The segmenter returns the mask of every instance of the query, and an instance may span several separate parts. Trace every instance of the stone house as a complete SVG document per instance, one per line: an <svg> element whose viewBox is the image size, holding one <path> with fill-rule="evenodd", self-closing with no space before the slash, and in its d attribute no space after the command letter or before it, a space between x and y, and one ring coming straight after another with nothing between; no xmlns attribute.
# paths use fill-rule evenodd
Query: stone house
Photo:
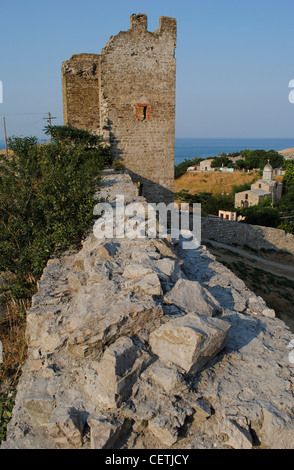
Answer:
<svg viewBox="0 0 294 470"><path fill-rule="evenodd" d="M208 159L200 161L199 165L200 169L200 171L213 171L213 168L211 168L211 164L213 160L213 158L209 159Z"/></svg>
<svg viewBox="0 0 294 470"><path fill-rule="evenodd" d="M195 165L187 168L187 172L200 171L200 167L199 165Z"/></svg>
<svg viewBox="0 0 294 470"><path fill-rule="evenodd" d="M286 172L285 168L284 170L282 166L279 167L274 169L274 175L279 176L284 176Z"/></svg>
<svg viewBox="0 0 294 470"><path fill-rule="evenodd" d="M150 202L173 202L174 182L175 121L175 89L176 67L175 51L177 36L176 19L162 16L159 20L159 28L154 32L147 31L147 16L143 14L132 14L130 18L130 30L120 31L116 36L112 36L100 54L89 54L85 53L74 55L62 64L63 112L65 124L84 129L96 134L103 135L104 139L111 144L114 156L121 160L129 172L134 182L140 183L141 194Z"/></svg>
<svg viewBox="0 0 294 470"><path fill-rule="evenodd" d="M235 194L235 207L248 207L252 205L256 205L260 203L264 198L270 198L273 203L277 202L281 199L282 195L282 183L281 183L273 178L273 169L269 163L264 166L263 172L263 178L259 180L252 184L250 190L240 192Z"/></svg>

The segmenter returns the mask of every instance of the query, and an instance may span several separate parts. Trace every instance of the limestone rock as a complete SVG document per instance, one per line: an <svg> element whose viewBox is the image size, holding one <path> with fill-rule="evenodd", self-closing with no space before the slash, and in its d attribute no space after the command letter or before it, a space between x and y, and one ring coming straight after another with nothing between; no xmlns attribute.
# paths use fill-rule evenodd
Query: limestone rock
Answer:
<svg viewBox="0 0 294 470"><path fill-rule="evenodd" d="M191 403L191 406L195 409L195 413L193 417L194 421L194 423L198 423L199 424L207 419L211 416L211 407L209 401L204 398L199 398L193 403Z"/></svg>
<svg viewBox="0 0 294 470"><path fill-rule="evenodd" d="M27 318L27 324L26 335L27 341L31 348L41 348L47 351L51 352L58 348L62 346L66 338L61 336L56 324L56 316L54 313L50 313L41 315L29 312L28 311Z"/></svg>
<svg viewBox="0 0 294 470"><path fill-rule="evenodd" d="M162 295L162 290L159 278L156 273L151 273L146 275L140 279L133 279L124 283L123 287L136 293L141 292L150 295Z"/></svg>
<svg viewBox="0 0 294 470"><path fill-rule="evenodd" d="M162 307L158 305L152 300L141 301L137 302L128 300L124 300L98 307L88 308L86 317L80 315L80 309L70 317L69 324L73 331L68 340L67 344L67 348L70 354L74 357L84 357L88 350L94 349L98 350L113 343L119 336L135 335L149 337L149 332L160 326L163 315Z"/></svg>
<svg viewBox="0 0 294 470"><path fill-rule="evenodd" d="M70 288L73 292L78 291L81 287L86 285L87 281L87 277L85 273L79 272L73 272L68 274L68 283Z"/></svg>
<svg viewBox="0 0 294 470"><path fill-rule="evenodd" d="M35 380L34 384L28 392L24 400L24 405L26 409L35 422L40 425L44 425L48 423L55 405L55 401L53 397L48 393L48 380L40 378L41 379Z"/></svg>
<svg viewBox="0 0 294 470"><path fill-rule="evenodd" d="M149 342L153 352L159 357L162 362L167 363L171 362L179 366L187 373L195 373L198 371L224 347L227 341L230 325L223 320L207 317L205 315L189 314L171 321L163 325L158 329L151 333Z"/></svg>
<svg viewBox="0 0 294 470"><path fill-rule="evenodd" d="M120 417L112 418L106 415L104 416L102 415L97 418L95 417L90 417L87 421L90 428L90 435L91 449L111 449L116 443L118 439L122 437L124 433L129 427L127 421Z"/></svg>
<svg viewBox="0 0 294 470"><path fill-rule="evenodd" d="M270 449L293 449L294 433L294 421L289 415L284 412L277 409L273 406L268 405L263 408L263 421L261 429L258 432L258 436L263 446Z"/></svg>
<svg viewBox="0 0 294 470"><path fill-rule="evenodd" d="M161 280L171 280L175 282L180 278L183 276L183 275L178 264L174 259L164 258L152 262L153 267Z"/></svg>
<svg viewBox="0 0 294 470"><path fill-rule="evenodd" d="M117 250L119 246L119 244L112 241L112 240L105 243L99 247L96 253L98 257L101 257L110 260L116 255Z"/></svg>
<svg viewBox="0 0 294 470"><path fill-rule="evenodd" d="M47 428L50 435L56 439L58 444L59 442L61 447L64 442L64 437L76 448L80 447L82 443L82 438L84 426L86 419L86 414L72 407L59 406L54 409L49 421Z"/></svg>
<svg viewBox="0 0 294 470"><path fill-rule="evenodd" d="M152 270L141 265L142 264L138 264L132 263L134 264L128 264L123 273L123 276L127 279L141 278L147 275L152 273Z"/></svg>
<svg viewBox="0 0 294 470"><path fill-rule="evenodd" d="M148 426L149 431L157 438L166 446L170 447L171 446L176 442L178 438L177 433L175 430L170 428L165 421L162 424L162 418L158 417L155 418L149 421Z"/></svg>
<svg viewBox="0 0 294 470"><path fill-rule="evenodd" d="M275 315L275 311L274 309L266 308L262 310L262 315L263 315L270 318L275 318L276 314Z"/></svg>
<svg viewBox="0 0 294 470"><path fill-rule="evenodd" d="M225 444L235 449L252 449L252 439L247 422L245 418L241 418L226 416L220 429L220 432L226 434L227 438Z"/></svg>
<svg viewBox="0 0 294 470"><path fill-rule="evenodd" d="M164 364L159 361L157 361L149 367L144 374L152 381L157 384L161 386L168 395L183 385L182 378L179 372L174 368L168 367Z"/></svg>
<svg viewBox="0 0 294 470"><path fill-rule="evenodd" d="M168 303L173 303L188 313L193 312L206 315L210 317L221 311L218 301L210 294L208 290L201 286L200 282L184 279L179 279L176 283L174 287L163 299Z"/></svg>
<svg viewBox="0 0 294 470"><path fill-rule="evenodd" d="M131 394L133 385L136 381L141 373L150 363L150 356L145 353L140 353L130 338L126 337L121 337L106 350L101 361L91 367L95 368L97 374L93 383L87 385L87 390L97 404L103 408L114 408L127 399Z"/></svg>

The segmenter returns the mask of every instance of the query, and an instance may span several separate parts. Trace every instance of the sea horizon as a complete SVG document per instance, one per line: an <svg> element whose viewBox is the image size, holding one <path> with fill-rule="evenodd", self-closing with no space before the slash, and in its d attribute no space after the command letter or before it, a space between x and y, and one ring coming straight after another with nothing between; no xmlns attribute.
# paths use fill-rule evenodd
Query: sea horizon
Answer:
<svg viewBox="0 0 294 470"><path fill-rule="evenodd" d="M175 166L187 159L188 160L198 157L204 159L217 156L221 153L232 153L247 149L252 150L258 149L279 151L288 148L294 148L294 138L223 138L211 138L175 137ZM0 151L5 150L5 141L0 139ZM44 142L44 138L39 140Z"/></svg>
<svg viewBox="0 0 294 470"><path fill-rule="evenodd" d="M294 147L294 138L190 138L176 137L175 142L175 166L187 159L189 160L198 157L204 159L217 156L221 153L232 153L247 149L252 150L260 149L267 150L273 150L278 151Z"/></svg>

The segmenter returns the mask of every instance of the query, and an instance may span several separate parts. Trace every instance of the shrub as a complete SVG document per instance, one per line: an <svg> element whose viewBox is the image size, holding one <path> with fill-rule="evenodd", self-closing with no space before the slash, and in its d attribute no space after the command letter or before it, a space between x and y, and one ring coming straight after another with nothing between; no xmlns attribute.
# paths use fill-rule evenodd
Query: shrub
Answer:
<svg viewBox="0 0 294 470"><path fill-rule="evenodd" d="M112 166L115 171L121 171L125 170L125 166L121 160L115 159L112 165Z"/></svg>
<svg viewBox="0 0 294 470"><path fill-rule="evenodd" d="M201 158L194 157L196 158L192 159L186 159L182 162L179 164L175 166L175 171L174 173L175 179L179 178L186 173L188 168L191 166L198 165L201 160Z"/></svg>
<svg viewBox="0 0 294 470"><path fill-rule="evenodd" d="M57 250L62 250L78 244L92 221L95 201L93 197L101 172L105 166L111 163L110 148L104 145L101 138L71 127L53 126L47 128L46 132L52 135L52 143L40 145L35 137L16 137L9 139L9 148L14 153L7 158L4 154L0 156L0 244L1 301L5 304L5 308L0 309L0 321L1 339L3 346L3 363L0 368L0 443L5 437L7 424L10 418L21 368L27 353L25 337L26 311L30 304L30 299L35 291L36 282L46 264L50 254Z"/></svg>
<svg viewBox="0 0 294 470"><path fill-rule="evenodd" d="M181 201L186 202L191 204L196 203L201 203L201 215L205 217L210 214L213 215L218 215L219 209L230 211L234 211L234 197L231 195L226 195L218 194L214 195L211 193L202 192L192 195L185 189L175 194L175 199Z"/></svg>
<svg viewBox="0 0 294 470"><path fill-rule="evenodd" d="M9 140L9 147L13 152L13 156L8 159L3 155L0 160L0 271L9 272L13 275L10 283L5 282L4 286L10 297L24 297L28 289L28 275L40 275L51 253L58 248L64 249L79 241L92 220L93 196L101 170L111 161L110 151L108 147L102 147L101 138L80 130L63 126L52 126L46 129L52 136L52 143L40 145L35 137L13 138Z"/></svg>

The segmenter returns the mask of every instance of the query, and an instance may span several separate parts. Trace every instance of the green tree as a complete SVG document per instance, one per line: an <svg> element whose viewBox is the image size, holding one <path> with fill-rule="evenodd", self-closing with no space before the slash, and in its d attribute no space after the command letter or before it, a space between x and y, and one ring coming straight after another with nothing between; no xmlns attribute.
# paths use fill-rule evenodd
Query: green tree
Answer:
<svg viewBox="0 0 294 470"><path fill-rule="evenodd" d="M218 194L214 195L211 193L203 192L192 195L187 190L183 190L175 194L175 199L180 201L187 202L192 205L194 203L201 203L201 214L205 217L209 215L218 215L218 211L221 210L234 211L234 199L233 195L226 195Z"/></svg>
<svg viewBox="0 0 294 470"><path fill-rule="evenodd" d="M226 154L221 154L221 156L215 157L211 163L211 167L214 168L222 167L222 166L231 168L234 166L232 162L227 156Z"/></svg>
<svg viewBox="0 0 294 470"><path fill-rule="evenodd" d="M271 208L271 202L270 198L266 198L257 205L252 206L245 208L237 209L238 216L239 215L245 216L245 221L241 222L254 225L258 225L272 227L276 228L280 222L280 215L279 211L277 207Z"/></svg>
<svg viewBox="0 0 294 470"><path fill-rule="evenodd" d="M294 164L292 163L290 164L288 164L283 180L284 185L286 186L290 186L294 185Z"/></svg>
<svg viewBox="0 0 294 470"><path fill-rule="evenodd" d="M52 126L47 128L52 137L52 143L40 145L35 137L16 137L9 139L9 147L13 152L12 157L1 156L0 163L0 271L10 273L11 282L3 284L7 295L22 298L30 295L30 275L39 277L51 253L58 249L65 249L79 241L93 219L94 193L102 169L112 161L109 147L102 145L102 139L87 132L63 126Z"/></svg>
<svg viewBox="0 0 294 470"><path fill-rule="evenodd" d="M245 149L239 153L245 158L245 168L251 170L257 168L263 169L265 165L269 162L274 169L284 164L284 157L277 152L273 150L268 151L261 149L251 150Z"/></svg>
<svg viewBox="0 0 294 470"><path fill-rule="evenodd" d="M241 159L238 159L235 163L235 169L237 170L241 170L245 168L245 161Z"/></svg>
<svg viewBox="0 0 294 470"><path fill-rule="evenodd" d="M180 177L186 173L188 168L191 166L198 165L202 159L197 157L196 157L192 159L186 159L182 162L179 164L175 166L175 173L174 171L175 179L176 179Z"/></svg>

